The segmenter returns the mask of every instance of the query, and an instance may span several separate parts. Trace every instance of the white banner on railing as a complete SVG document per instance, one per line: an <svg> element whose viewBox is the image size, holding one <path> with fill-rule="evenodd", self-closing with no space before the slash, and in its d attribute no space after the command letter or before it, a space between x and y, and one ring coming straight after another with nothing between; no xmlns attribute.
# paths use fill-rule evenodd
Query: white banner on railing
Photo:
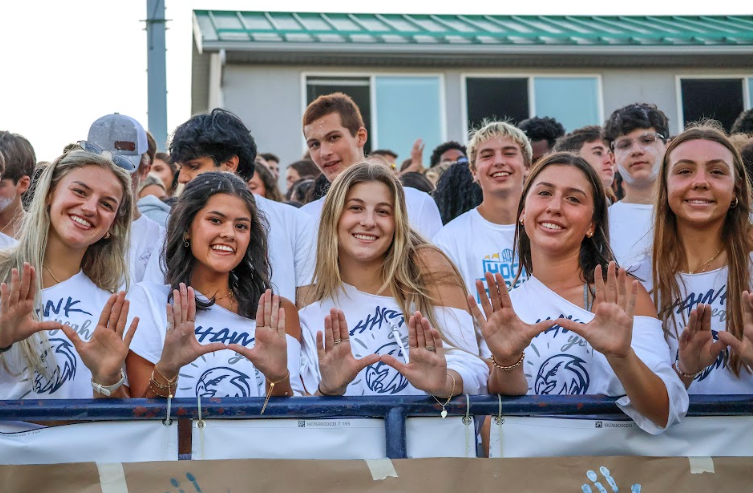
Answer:
<svg viewBox="0 0 753 493"><path fill-rule="evenodd" d="M192 458L202 460L256 458L279 459L334 459L338 460L359 459L367 460L386 458L384 420L364 418L310 419L204 420L204 426L200 428L198 420L193 422L192 443Z"/></svg>
<svg viewBox="0 0 753 493"><path fill-rule="evenodd" d="M700 456L753 456L753 416L729 416L687 417L680 423L658 435L651 435L643 431L633 421L501 416L501 421L499 417L491 417L490 457L547 457L570 456L622 456L627 455L661 457Z"/></svg>
<svg viewBox="0 0 753 493"><path fill-rule="evenodd" d="M436 417L413 417L407 419L406 426L407 454L408 458L461 457L476 457L476 435L474 421L471 417L465 425L463 417L455 416L446 418Z"/></svg>
<svg viewBox="0 0 753 493"><path fill-rule="evenodd" d="M125 422L99 422L81 423L47 427L29 424L24 427L18 423L5 426L0 422L0 464L14 465L23 464L49 464L83 462L99 462L103 463L128 462L170 461L178 459L178 442L177 421L167 427L160 421L142 421Z"/></svg>

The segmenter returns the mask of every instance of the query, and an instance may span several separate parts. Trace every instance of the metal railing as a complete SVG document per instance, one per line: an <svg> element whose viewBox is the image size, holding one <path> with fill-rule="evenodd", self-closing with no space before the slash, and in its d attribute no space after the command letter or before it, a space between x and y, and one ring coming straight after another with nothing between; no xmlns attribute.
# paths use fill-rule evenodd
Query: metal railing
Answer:
<svg viewBox="0 0 753 493"><path fill-rule="evenodd" d="M175 419L267 419L284 418L308 419L342 417L358 417L381 418L385 420L386 454L389 458L406 458L406 418L416 416L439 416L442 407L433 399L422 396L376 396L372 397L295 397L270 399L264 414L260 414L264 398L215 398L198 400L189 398L173 399L170 404L170 418ZM36 400L0 401L0 421L73 421L162 420L168 418L168 402L164 400L140 399L106 399L60 400ZM501 414L505 416L596 416L614 419L627 418L615 404L616 399L603 396L537 396L501 397L494 395L457 396L446 406L449 416L480 416ZM753 415L753 395L692 395L688 416L726 416Z"/></svg>

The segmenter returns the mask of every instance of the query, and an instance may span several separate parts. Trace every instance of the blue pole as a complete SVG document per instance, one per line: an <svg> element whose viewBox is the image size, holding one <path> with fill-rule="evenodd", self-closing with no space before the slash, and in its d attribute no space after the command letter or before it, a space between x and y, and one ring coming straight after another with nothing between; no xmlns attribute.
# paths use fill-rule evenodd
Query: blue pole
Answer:
<svg viewBox="0 0 753 493"><path fill-rule="evenodd" d="M392 407L387 413L385 417L386 447L386 456L391 459L407 458L406 423L406 416L403 408L397 407Z"/></svg>
<svg viewBox="0 0 753 493"><path fill-rule="evenodd" d="M166 150L167 132L166 43L165 41L166 25L164 0L147 0L147 8L146 29L147 33L148 109L148 129L155 138L158 150L162 151Z"/></svg>

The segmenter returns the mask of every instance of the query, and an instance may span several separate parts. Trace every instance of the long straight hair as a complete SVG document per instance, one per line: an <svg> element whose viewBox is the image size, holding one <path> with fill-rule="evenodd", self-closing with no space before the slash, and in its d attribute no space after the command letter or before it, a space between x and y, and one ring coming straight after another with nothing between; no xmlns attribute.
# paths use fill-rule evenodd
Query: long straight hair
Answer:
<svg viewBox="0 0 753 493"><path fill-rule="evenodd" d="M532 167L526 179L518 208L516 219L516 227L513 256L518 255L519 265L515 278L511 285L514 286L525 271L528 275L534 274L534 268L532 260L530 240L520 219L524 208L526 198L534 182L539 174L550 166L566 166L576 168L584 175L591 186L591 190L594 207L592 218L594 225L594 233L590 238L586 237L582 240L578 260L583 280L590 285L594 285L594 271L597 265L601 265L603 273L606 277L607 268L610 261L614 260L614 255L609 244L608 205L603 185L599 176L592 166L581 157L569 152L556 152L541 159Z"/></svg>
<svg viewBox="0 0 753 493"><path fill-rule="evenodd" d="M317 255L311 301L320 301L324 299L337 297L343 286L339 263L338 223L343 212L348 192L357 184L375 182L385 184L394 202L393 214L395 229L392 243L385 253L379 274L379 280L382 284L380 291L390 291L407 321L413 310L418 310L441 332L434 311L437 301L430 296L427 287L436 283L457 285L465 291L465 284L451 260L447 259L453 270L450 274L427 272L419 260L419 250L432 249L447 258L445 254L428 242L409 226L403 188L391 170L382 164L363 162L350 167L335 179L325 199L322 212L317 245Z"/></svg>
<svg viewBox="0 0 753 493"><path fill-rule="evenodd" d="M741 296L743 291L750 291L751 268L750 253L753 249L753 243L749 235L750 222L750 185L748 176L740 154L722 131L710 124L706 123L688 129L673 139L666 151L661 167L655 206L654 233L652 263L653 290L652 294L655 305L659 308L659 316L663 320L665 332L679 338L674 304L681 296L678 274L686 264L687 260L678 231L676 215L669 206L667 182L672 151L684 143L695 140L705 140L718 143L730 151L733 157L733 170L735 178L734 195L737 205L727 210L721 234L722 246L726 252L728 269L725 329L739 339L742 335L743 319ZM738 377L742 365L738 355L731 354L729 369ZM669 320L673 329L672 333L668 325ZM683 323L687 322L683 311Z"/></svg>
<svg viewBox="0 0 753 493"><path fill-rule="evenodd" d="M172 291L179 288L180 282L191 286L191 277L197 261L193 255L190 243L186 247L186 237L198 212L205 207L211 197L218 194L225 194L239 198L246 206L251 217L250 242L241 261L229 273L229 287L238 305L238 315L254 319L259 299L266 289L270 288L271 269L268 257L268 227L266 218L258 210L254 199L245 182L233 173L212 171L200 174L186 185L179 197L170 216L165 243L161 258L166 271L166 281L171 288L168 300L172 298ZM206 310L215 303L214 298L206 301L196 297L197 310Z"/></svg>
<svg viewBox="0 0 753 493"><path fill-rule="evenodd" d="M51 225L49 202L59 183L67 174L82 167L93 166L111 171L120 183L123 195L111 227L109 239L102 238L88 246L79 267L96 286L113 293L125 283L127 289L130 276L127 262L133 199L130 175L112 162L109 153L97 154L91 153L74 146L72 150L59 157L44 170L36 184L30 208L24 219L21 236L16 247L0 252L0 281L10 284L12 268L22 272L24 261L37 268L35 281L39 287L33 306L38 307L41 302L41 291L44 259ZM46 334L40 333L18 344L28 367L45 372L47 367L42 364L41 355L48 344ZM35 309L31 315L36 319L43 317L43 313L37 314Z"/></svg>

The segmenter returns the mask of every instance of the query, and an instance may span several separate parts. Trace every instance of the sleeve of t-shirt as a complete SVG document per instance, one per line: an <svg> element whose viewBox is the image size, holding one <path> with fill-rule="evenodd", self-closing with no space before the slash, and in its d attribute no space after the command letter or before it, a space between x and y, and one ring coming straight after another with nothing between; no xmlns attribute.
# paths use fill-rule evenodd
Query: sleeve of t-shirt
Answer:
<svg viewBox="0 0 753 493"><path fill-rule="evenodd" d="M316 236L314 226L314 222L310 216L297 210L295 212L295 243L294 247L295 257L294 263L295 273L296 287L308 286L312 284L314 272L316 255Z"/></svg>
<svg viewBox="0 0 753 493"><path fill-rule="evenodd" d="M658 426L636 410L626 395L617 400L617 405L645 431L651 434L659 434L669 427L679 422L687 412L689 404L689 400L686 388L676 373L672 368L670 360L670 350L665 340L660 320L650 317L634 317L633 337L631 345L636 354L646 366L658 376L665 385L669 400L669 409L667 427ZM610 392L609 395L616 395Z"/></svg>
<svg viewBox="0 0 753 493"><path fill-rule="evenodd" d="M306 392L313 395L316 391L321 380L316 342L316 332L321 329L324 318L322 317L317 324L319 310L315 309L314 305L308 305L310 306L300 311L301 337L302 341L300 351L300 376Z"/></svg>
<svg viewBox="0 0 753 493"><path fill-rule="evenodd" d="M418 224L414 226L421 234L430 239L434 237L440 230L443 226L439 210L434 200L428 194L424 194L421 210L418 220Z"/></svg>
<svg viewBox="0 0 753 493"><path fill-rule="evenodd" d="M130 347L131 351L152 363L156 364L160 359L164 343L165 327L161 313L165 313L166 300L161 303L154 299L147 290L143 283L139 283L131 288L127 296L130 306L127 328L135 316L139 318L138 326Z"/></svg>
<svg viewBox="0 0 753 493"><path fill-rule="evenodd" d="M476 337L471 315L463 310L446 307L437 307L435 310L444 340L447 368L455 371L463 378L463 393L471 395L486 393L489 373L489 369L485 362L480 359L478 342Z"/></svg>
<svg viewBox="0 0 753 493"><path fill-rule="evenodd" d="M302 396L305 392L300 374L301 362L301 346L300 342L288 334L286 337L287 345L287 356L288 360L287 364L290 375L289 375L291 387L295 396Z"/></svg>
<svg viewBox="0 0 753 493"><path fill-rule="evenodd" d="M142 281L160 284L165 284L165 272L163 268L161 260L166 234L164 229L161 229L162 236L157 239L157 245L149 258L145 270Z"/></svg>

